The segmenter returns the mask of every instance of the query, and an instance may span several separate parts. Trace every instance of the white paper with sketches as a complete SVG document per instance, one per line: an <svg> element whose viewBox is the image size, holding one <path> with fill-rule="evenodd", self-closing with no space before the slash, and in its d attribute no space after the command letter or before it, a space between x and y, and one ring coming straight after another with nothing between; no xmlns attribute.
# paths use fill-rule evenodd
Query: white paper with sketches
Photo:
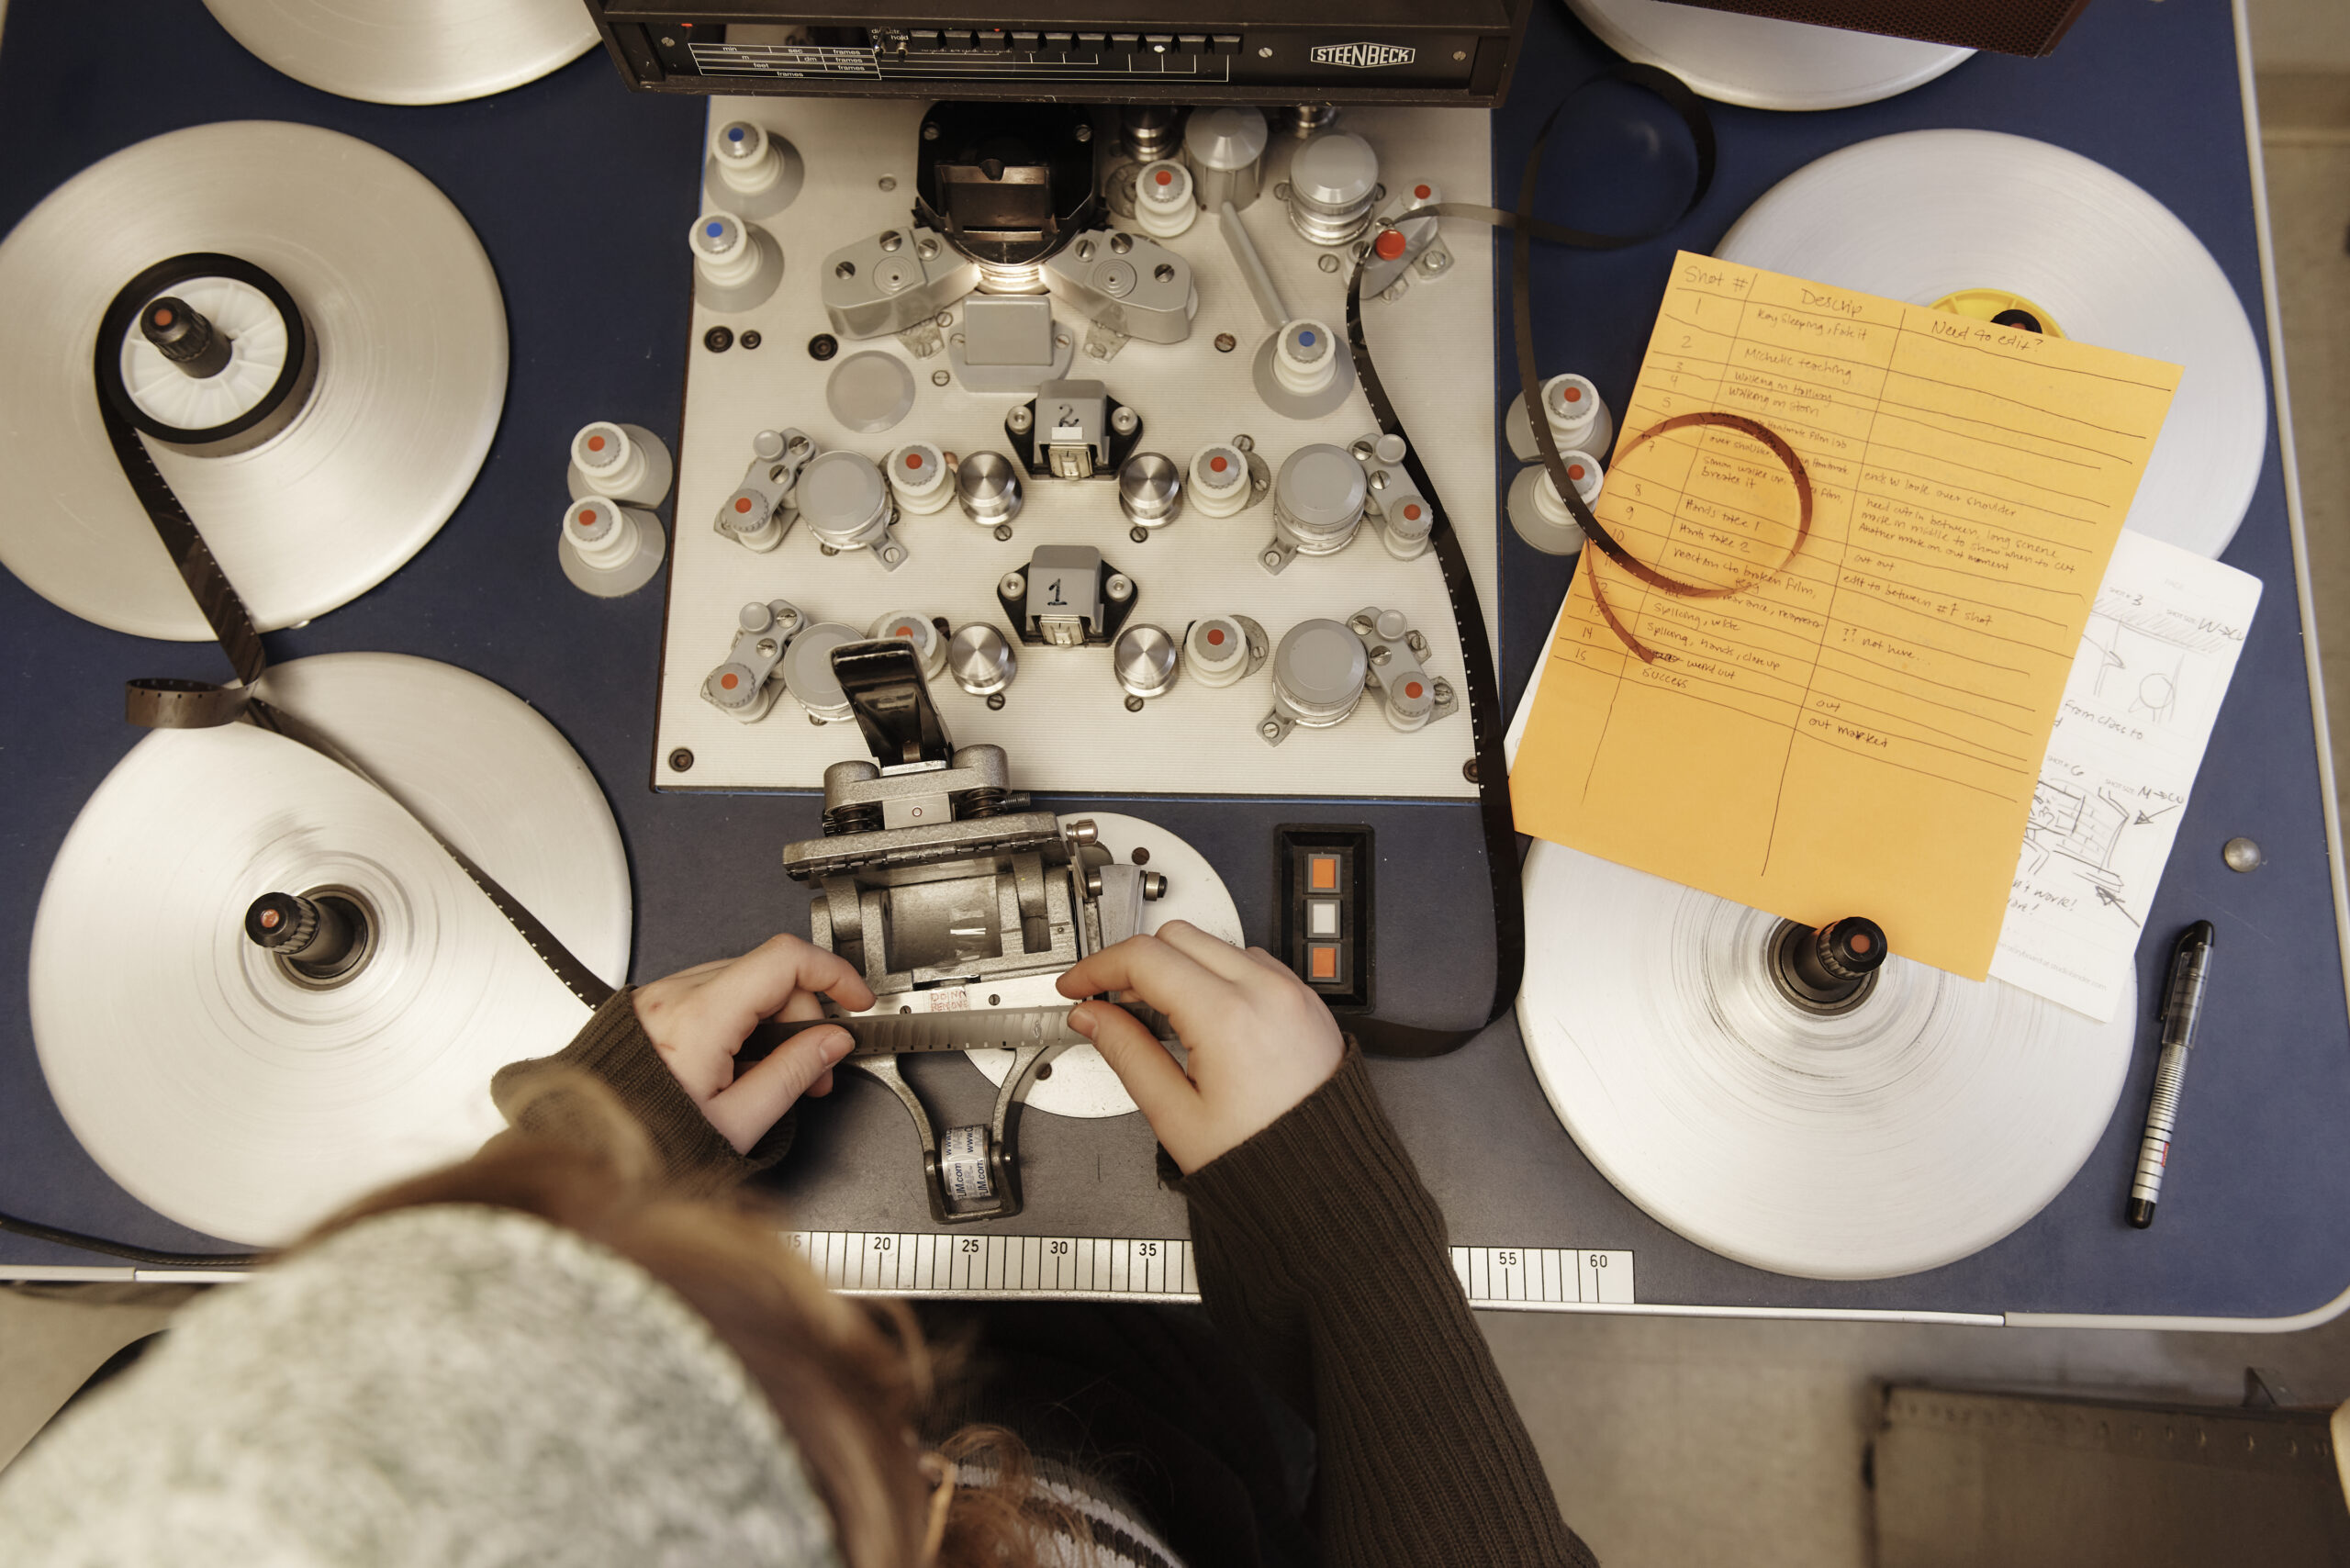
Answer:
<svg viewBox="0 0 2350 1568"><path fill-rule="evenodd" d="M2139 533L2124 532L2098 595L2042 766L1990 975L2103 1022L2115 1012L2204 752L2263 588L2259 578Z"/></svg>

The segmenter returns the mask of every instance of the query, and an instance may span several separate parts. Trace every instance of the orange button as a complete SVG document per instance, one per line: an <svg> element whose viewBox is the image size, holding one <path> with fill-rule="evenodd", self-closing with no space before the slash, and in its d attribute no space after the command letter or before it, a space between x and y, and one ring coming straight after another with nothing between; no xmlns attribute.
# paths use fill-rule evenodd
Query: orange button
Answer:
<svg viewBox="0 0 2350 1568"><path fill-rule="evenodd" d="M1337 977L1337 949L1335 946L1316 944L1309 946L1309 979L1316 980L1336 980Z"/></svg>
<svg viewBox="0 0 2350 1568"><path fill-rule="evenodd" d="M1337 887L1337 858L1333 856L1315 855L1309 857L1309 889L1317 891L1335 891Z"/></svg>

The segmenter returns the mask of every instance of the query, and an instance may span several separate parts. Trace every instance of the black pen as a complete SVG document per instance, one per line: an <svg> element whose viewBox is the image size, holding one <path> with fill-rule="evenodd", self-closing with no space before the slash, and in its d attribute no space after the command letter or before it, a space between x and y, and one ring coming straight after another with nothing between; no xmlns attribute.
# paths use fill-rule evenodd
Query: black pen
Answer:
<svg viewBox="0 0 2350 1568"><path fill-rule="evenodd" d="M2176 1124L2183 1080L2200 1011L2216 932L2210 921L2198 921L2182 933L2175 945L2162 1012L2162 1041L2154 1089L2127 1212L2130 1226L2146 1229L2153 1222Z"/></svg>

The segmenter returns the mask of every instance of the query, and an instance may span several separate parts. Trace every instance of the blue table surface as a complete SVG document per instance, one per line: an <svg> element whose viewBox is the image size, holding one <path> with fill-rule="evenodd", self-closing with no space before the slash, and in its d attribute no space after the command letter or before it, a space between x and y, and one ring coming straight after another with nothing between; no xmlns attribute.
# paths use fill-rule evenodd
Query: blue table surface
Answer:
<svg viewBox="0 0 2350 1568"><path fill-rule="evenodd" d="M601 53L488 101L408 110L341 100L285 79L238 48L195 0L135 0L95 25L58 0L14 0L0 49L0 227L86 165L129 144L187 125L242 117L305 120L367 138L418 167L463 209L498 268L509 311L512 371L504 419L478 482L444 531L386 584L306 628L270 638L274 658L362 648L419 654L479 671L527 699L563 730L600 780L621 824L636 888L634 977L641 980L805 925L804 900L777 869L780 845L817 831L810 796L655 793L649 786L662 596L593 601L562 582L548 534L569 433L590 417L622 418L676 438L688 364L689 264L677 239L694 212L704 107L696 100L626 94ZM1957 1265L1900 1280L1831 1283L1788 1279L1734 1265L1662 1229L1599 1178L1550 1114L1507 1019L1450 1058L1374 1065L1383 1096L1461 1243L1634 1248L1641 1301L1764 1306L2278 1316L2323 1305L2350 1283L2350 1039L2278 450L2272 440L2252 509L2226 559L2268 584L2140 954L2142 991L2153 994L2168 934L2198 916L2219 924L2221 953L2171 1182L2153 1232L2130 1232L2120 1218L2153 1061L2150 1021L2113 1125L2072 1187L2017 1234ZM1543 369L1581 368L1617 400L1630 387L1673 248L1710 250L1740 212L1778 179L1840 145L1914 128L1979 127L2040 138L2091 156L2146 187L2199 234L2266 338L2232 15L2225 0L2098 0L2049 60L1983 56L1894 101L1809 116L1715 107L1721 158L1712 194L1664 239L1614 254L1536 249L1533 279ZM217 649L137 640L80 622L0 575L0 1210L156 1247L214 1248L122 1193L75 1144L41 1082L23 994L24 958L45 871L81 803L138 736L119 722L119 683L136 675L222 676ZM1272 826L1286 821L1367 822L1379 834L1381 1011L1411 1021L1460 1025L1481 1015L1493 964L1474 811L1459 803L1054 800L1056 808L1138 810L1192 839L1222 869L1254 940L1270 929ZM1606 85L1577 100L1545 169L1544 213L1591 228L1634 228L1670 215L1690 167L1685 137L1654 99ZM778 1185L808 1226L925 1229L903 1114L885 1092L856 1079L810 1115ZM1028 1117L1031 1211L1012 1228L1050 1234L1181 1235L1181 1205L1152 1182L1140 1118L1091 1124ZM1514 193L1532 131L1555 101L1611 57L1550 0L1538 0L1510 104L1494 115L1496 193ZM1504 690L1513 698L1528 674L1571 569L1503 532ZM106 1260L0 1236L0 1265ZM2218 846L2240 833L2261 842L2269 863L2250 878L2226 871ZM817 396L811 366L781 344L769 351L784 395ZM1503 398L1515 360L1497 314Z"/></svg>

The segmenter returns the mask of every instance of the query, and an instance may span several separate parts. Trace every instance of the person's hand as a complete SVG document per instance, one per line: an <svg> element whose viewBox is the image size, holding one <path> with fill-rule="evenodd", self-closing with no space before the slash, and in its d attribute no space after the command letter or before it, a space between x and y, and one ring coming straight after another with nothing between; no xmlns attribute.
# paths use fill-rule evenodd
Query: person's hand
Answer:
<svg viewBox="0 0 2350 1568"><path fill-rule="evenodd" d="M1070 1013L1071 1026L1095 1043L1182 1171L1193 1172L1273 1123L1331 1077L1344 1057L1341 1035L1326 1005L1289 969L1260 948L1239 949L1179 920L1089 956L1059 978L1058 990L1070 998L1113 993L1120 1000L1140 1000L1168 1015L1189 1055L1189 1074L1139 1021L1120 1007L1098 1002L1080 1004Z"/></svg>
<svg viewBox="0 0 2350 1568"><path fill-rule="evenodd" d="M716 1130L740 1152L748 1152L800 1096L829 1093L835 1064L848 1054L853 1043L846 1031L833 1025L800 1031L737 1078L734 1057L746 1038L762 1020L802 1021L824 1016L819 993L827 994L853 1012L872 1006L875 999L861 973L845 960L793 935L777 935L741 958L696 966L638 989L632 999L638 1020L665 1063Z"/></svg>

